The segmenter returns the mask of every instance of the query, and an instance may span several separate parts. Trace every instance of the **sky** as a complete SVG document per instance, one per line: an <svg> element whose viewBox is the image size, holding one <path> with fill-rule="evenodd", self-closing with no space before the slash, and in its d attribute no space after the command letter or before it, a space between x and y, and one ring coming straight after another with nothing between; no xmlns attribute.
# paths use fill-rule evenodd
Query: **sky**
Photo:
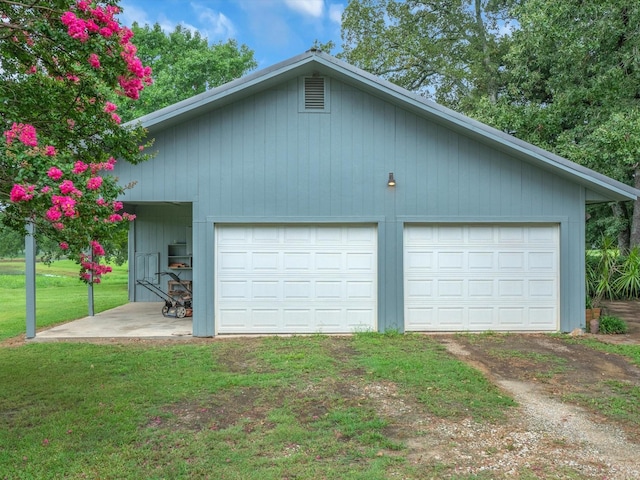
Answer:
<svg viewBox="0 0 640 480"><path fill-rule="evenodd" d="M258 69L265 68L304 52L313 46L315 39L324 44L331 40L337 45L332 51L334 55L340 51L340 18L348 0L143 0L121 0L119 4L123 11L118 16L122 24L130 26L135 20L139 25L159 23L165 32L173 31L178 24L193 30L197 30L212 43L225 42L230 39L234 39L240 44L245 44L255 52L254 56L258 64Z"/></svg>

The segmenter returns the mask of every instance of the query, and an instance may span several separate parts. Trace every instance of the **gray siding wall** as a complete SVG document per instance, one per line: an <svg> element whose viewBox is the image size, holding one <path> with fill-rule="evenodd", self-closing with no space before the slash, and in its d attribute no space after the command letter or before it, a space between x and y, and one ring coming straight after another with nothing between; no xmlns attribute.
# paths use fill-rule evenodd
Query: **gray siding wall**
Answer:
<svg viewBox="0 0 640 480"><path fill-rule="evenodd" d="M126 202L187 202L193 212L177 215L161 214L159 208L139 207L136 231L153 230L136 237L139 248L164 251L174 235L170 225L192 222L194 249L194 335L213 335L213 230L215 222L377 222L379 234L379 329L402 329L402 233L405 222L551 222L561 224L561 331L569 331L584 324L584 188L466 137L344 83L331 79L329 113L299 113L299 80L293 80L180 125L153 134L158 157L141 166L118 165L116 172L124 183L137 179L138 184L125 195ZM386 184L388 173L393 171L398 185L390 189Z"/></svg>

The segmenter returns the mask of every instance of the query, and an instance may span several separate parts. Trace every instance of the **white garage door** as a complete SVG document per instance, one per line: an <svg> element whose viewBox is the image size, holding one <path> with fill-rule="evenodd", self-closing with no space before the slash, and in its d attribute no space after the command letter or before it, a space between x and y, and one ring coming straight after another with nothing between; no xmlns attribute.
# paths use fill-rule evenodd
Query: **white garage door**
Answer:
<svg viewBox="0 0 640 480"><path fill-rule="evenodd" d="M557 225L444 225L406 226L404 233L404 276L405 330L410 331L556 331L559 325L559 230Z"/></svg>
<svg viewBox="0 0 640 480"><path fill-rule="evenodd" d="M258 333L344 333L377 329L377 235L375 226L218 226L216 230L215 278L217 334Z"/></svg>

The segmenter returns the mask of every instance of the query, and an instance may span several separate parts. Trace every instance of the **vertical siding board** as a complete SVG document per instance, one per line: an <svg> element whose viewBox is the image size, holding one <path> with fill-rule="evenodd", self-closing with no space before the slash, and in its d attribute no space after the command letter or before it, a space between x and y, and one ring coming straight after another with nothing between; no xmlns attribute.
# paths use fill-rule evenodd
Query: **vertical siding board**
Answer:
<svg viewBox="0 0 640 480"><path fill-rule="evenodd" d="M389 158L387 150L389 145L393 143L393 130L389 128L389 123L386 117L388 110L388 106L381 102L376 102L372 113L373 119L373 136L371 144L372 148L371 157L373 163L371 167L370 182L370 186L373 198L372 208L376 215L380 215L384 213L384 209L386 196L386 180L388 173L395 168L392 158Z"/></svg>
<svg viewBox="0 0 640 480"><path fill-rule="evenodd" d="M448 152L449 158L447 164L447 168L444 172L447 179L443 178L443 185L448 185L449 199L445 211L447 215L455 216L459 215L459 196L458 192L459 188L460 155L459 150L459 137L454 131L449 131L447 145L444 149Z"/></svg>
<svg viewBox="0 0 640 480"><path fill-rule="evenodd" d="M246 104L243 109L242 132L239 136L243 138L242 142L238 142L242 144L241 157L241 175L239 179L239 184L242 185L241 206L241 215L255 215L257 208L260 203L257 199L255 181L256 170L255 155L256 145L259 140L257 129L258 119L257 113L258 109L258 101L254 95L246 99ZM252 142L246 142L247 132L251 132Z"/></svg>
<svg viewBox="0 0 640 480"><path fill-rule="evenodd" d="M458 182L457 189L457 214L462 215L467 209L467 207L470 203L472 185L470 178L470 170L473 164L477 162L476 153L472 152L469 146L469 140L464 137L460 137L458 142L459 160Z"/></svg>
<svg viewBox="0 0 640 480"><path fill-rule="evenodd" d="M280 187L277 180L277 159L278 131L279 133L277 112L281 96L280 90L275 90L271 92L271 100L267 105L265 115L265 133L264 164L264 177L263 212L265 216L276 215L276 195Z"/></svg>
<svg viewBox="0 0 640 480"><path fill-rule="evenodd" d="M397 186L391 189L395 191L395 197L396 205L399 210L411 214L411 210L408 209L407 200L407 195L414 191L415 187L415 179L410 177L410 173L406 171L407 143L408 138L407 127L407 118L408 112L397 108L395 114L395 134L393 142L393 150L390 154L393 161L393 168L389 168L389 172L394 172L394 177L396 178Z"/></svg>
<svg viewBox="0 0 640 480"><path fill-rule="evenodd" d="M345 95L344 89L342 85L338 86L338 82L331 81L331 112L332 120L330 126L330 130L331 142L328 147L329 157L329 168L328 185L329 195L326 201L329 205L329 215L338 215L340 211L340 193L342 189L342 179L340 173L345 160L345 153L342 144L344 136L344 121L345 115L344 111ZM323 148L327 149L327 145Z"/></svg>
<svg viewBox="0 0 640 480"><path fill-rule="evenodd" d="M331 122L331 117L327 115L323 115L318 143L313 145L316 161L311 170L311 182L313 185L313 201L312 205L315 205L315 211L318 216L330 216L330 193L331 171L331 152L322 146L332 144L334 140L332 135Z"/></svg>
<svg viewBox="0 0 640 480"><path fill-rule="evenodd" d="M292 188L299 185L299 145L301 141L300 136L300 131L307 131L308 127L306 121L305 115L296 115L298 108L298 95L289 90L286 99L286 112L283 118L288 135L286 144L280 145L279 151L283 153L282 158L276 159L281 166L279 168L282 172L282 178L287 178L287 183L282 186L286 194L285 200L284 209L280 211L288 215L294 214L295 205L298 200L296 197L296 188ZM303 196L306 192L297 192Z"/></svg>
<svg viewBox="0 0 640 480"><path fill-rule="evenodd" d="M232 172L233 146L231 140L233 133L233 125L229 113L230 108L224 108L221 117L225 119L220 126L220 132L217 136L219 139L220 155L219 159L220 167L220 175L217 183L220 190L220 200L219 213L225 212L230 215L233 201L232 196L233 183Z"/></svg>
<svg viewBox="0 0 640 480"><path fill-rule="evenodd" d="M310 147L312 140L317 134L317 115L298 113L300 120L295 124L298 130L297 135L297 148L293 150L294 154L290 160L293 169L296 169L296 178L294 184L290 184L289 198L290 214L297 215L301 212L309 212L310 207L309 196L309 166L311 150ZM295 185L303 188L294 188Z"/></svg>

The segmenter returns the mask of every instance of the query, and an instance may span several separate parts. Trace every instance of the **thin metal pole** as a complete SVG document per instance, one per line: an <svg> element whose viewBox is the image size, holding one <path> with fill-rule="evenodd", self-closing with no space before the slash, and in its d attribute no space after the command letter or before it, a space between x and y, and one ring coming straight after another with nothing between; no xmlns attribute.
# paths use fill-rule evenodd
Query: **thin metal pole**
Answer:
<svg viewBox="0 0 640 480"><path fill-rule="evenodd" d="M36 337L36 257L37 251L35 237L35 226L31 221L26 223L27 234L25 237L25 271L26 293L26 337L30 339Z"/></svg>

